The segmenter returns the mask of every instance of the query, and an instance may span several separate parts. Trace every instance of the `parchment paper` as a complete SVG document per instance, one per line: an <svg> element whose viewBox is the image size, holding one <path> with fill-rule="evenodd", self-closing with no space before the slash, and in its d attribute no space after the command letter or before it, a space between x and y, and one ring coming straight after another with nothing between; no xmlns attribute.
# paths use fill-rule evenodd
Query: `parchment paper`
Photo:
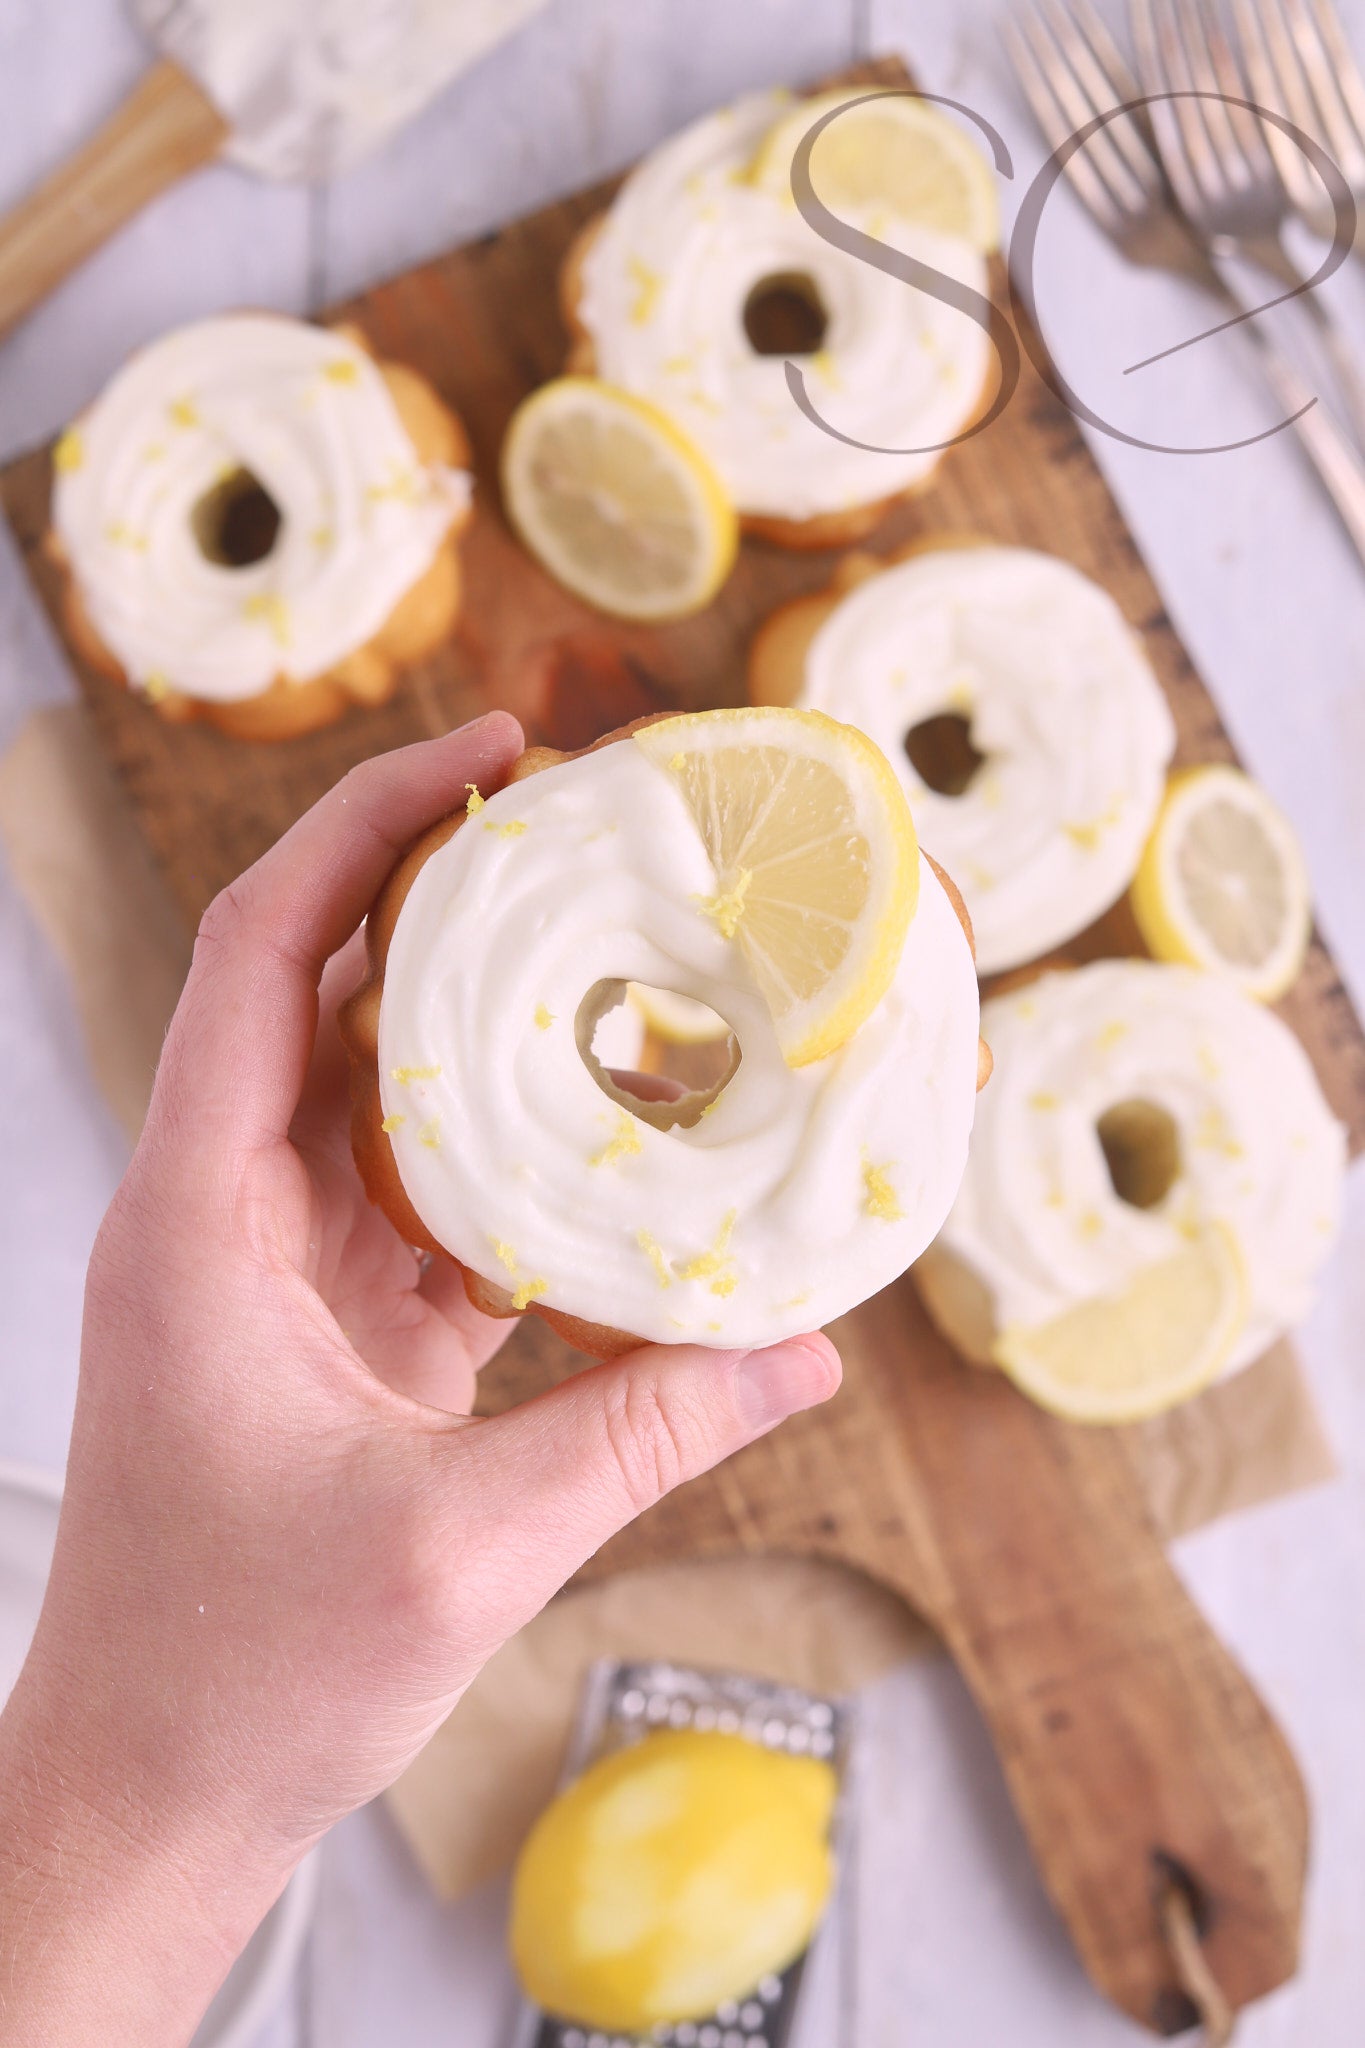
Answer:
<svg viewBox="0 0 1365 2048"><path fill-rule="evenodd" d="M389 1796L391 1811L436 1890L455 1898L505 1867L554 1787L583 1673L597 1656L666 1656L696 1664L735 1668L829 1692L849 1692L935 1640L897 1598L843 1566L777 1557L674 1565L567 1592L499 1653ZM33 914L68 968L97 1082L132 1139L141 1125L164 1031L188 965L189 941L81 708L70 706L36 712L0 763L0 845ZM1336 1469L1290 1347L1280 1343L1254 1366L1162 1417L1123 1432L1161 1533L1173 1537L1232 1511L1329 1478Z"/></svg>

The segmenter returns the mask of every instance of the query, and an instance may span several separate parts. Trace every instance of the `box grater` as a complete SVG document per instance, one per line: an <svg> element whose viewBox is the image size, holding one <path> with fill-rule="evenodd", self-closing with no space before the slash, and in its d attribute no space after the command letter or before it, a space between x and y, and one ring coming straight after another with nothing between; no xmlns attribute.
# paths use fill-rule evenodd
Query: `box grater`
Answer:
<svg viewBox="0 0 1365 2048"><path fill-rule="evenodd" d="M839 1781L831 1830L837 1869L834 1891L811 1947L781 1974L765 1977L747 1998L725 2003L705 2018L656 2027L645 2037L627 2036L556 2020L522 1999L516 2011L506 2048L668 2048L792 2048L802 1985L810 1964L837 1948L840 1979L851 1954L849 1863L853 1713L850 1704L739 1674L706 1671L659 1660L623 1662L606 1659L594 1665L587 1677L561 1780L562 1788L596 1760L639 1741L655 1730L688 1728L738 1734L762 1746L829 1760Z"/></svg>

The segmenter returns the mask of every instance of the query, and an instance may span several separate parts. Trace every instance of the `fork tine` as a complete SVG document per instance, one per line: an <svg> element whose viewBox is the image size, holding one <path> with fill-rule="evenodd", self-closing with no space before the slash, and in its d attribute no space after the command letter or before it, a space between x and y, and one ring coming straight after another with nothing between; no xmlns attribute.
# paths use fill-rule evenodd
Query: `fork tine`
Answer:
<svg viewBox="0 0 1365 2048"><path fill-rule="evenodd" d="M1241 62L1227 34L1215 0L1194 0L1202 20L1203 34L1214 88L1231 100L1245 100L1249 97L1248 82ZM1226 123L1242 162L1251 177L1266 178L1274 175L1274 166L1261 125L1255 116L1242 107L1220 102L1210 108L1210 121L1216 114Z"/></svg>
<svg viewBox="0 0 1365 2048"><path fill-rule="evenodd" d="M1197 0L1191 0L1184 12L1172 3L1168 9L1170 32L1179 44L1184 57L1185 81L1191 91L1214 96L1226 90L1217 70L1214 51L1208 33L1208 16ZM1227 109L1220 98L1209 98L1192 104L1192 111L1198 113L1212 146L1220 181L1240 188L1245 182L1245 168Z"/></svg>
<svg viewBox="0 0 1365 2048"><path fill-rule="evenodd" d="M1173 49L1178 47L1184 63L1177 75L1185 89L1208 97L1178 103L1187 115L1187 128L1201 130L1212 156L1196 159L1196 170L1211 198L1217 198L1230 189L1235 192L1245 190L1248 179L1247 169L1229 119L1229 111L1217 95L1222 91L1209 44L1200 32L1202 25L1187 7L1183 10L1176 0L1158 0Z"/></svg>
<svg viewBox="0 0 1365 2048"><path fill-rule="evenodd" d="M1199 117L1197 101L1158 99L1149 110L1164 170L1184 213L1196 218L1203 209L1206 195L1218 189L1211 142ZM1190 87L1182 43L1173 32L1171 19L1158 0L1131 0L1131 14L1140 78L1148 94L1178 93Z"/></svg>
<svg viewBox="0 0 1365 2048"><path fill-rule="evenodd" d="M1365 177L1365 137L1343 93L1359 88L1359 96L1365 96L1365 88L1339 25L1326 7L1309 8L1305 0L1284 0L1289 29L1318 109L1318 129L1349 183L1355 184Z"/></svg>
<svg viewBox="0 0 1365 2048"><path fill-rule="evenodd" d="M1041 12L1065 60L1094 113L1138 99L1142 91L1090 0L1073 0L1070 15L1060 0L1039 0ZM1125 115L1109 123L1104 131L1147 196L1155 197L1161 189L1161 171L1137 116Z"/></svg>
<svg viewBox="0 0 1365 2048"><path fill-rule="evenodd" d="M1053 93L1069 121L1071 133L1114 105L1103 85L1098 100L1089 93L1069 61L1066 44L1078 41L1067 17L1058 9L1060 33L1054 21L1037 12L1031 18L1034 52L1047 71ZM1154 159L1145 150L1138 155L1142 171L1137 174L1117 141L1114 130L1129 128L1126 116L1099 128L1084 147L1098 177L1106 185L1115 204L1126 210L1137 209L1150 197L1156 170Z"/></svg>
<svg viewBox="0 0 1365 2048"><path fill-rule="evenodd" d="M1312 132L1317 126L1315 111L1290 37L1274 0L1232 0L1233 18L1249 80L1251 98L1260 105L1282 113L1299 128ZM1312 216L1320 210L1324 198L1318 180L1294 142L1271 124L1263 124L1264 138L1280 180L1296 211Z"/></svg>
<svg viewBox="0 0 1365 2048"><path fill-rule="evenodd" d="M1073 125L1053 89L1050 59L1034 49L1035 25L1025 16L1004 19L1002 32L1015 72L1050 150L1061 148L1073 132ZM1103 230L1113 236L1121 232L1123 213L1083 150L1070 156L1064 170L1079 198Z"/></svg>

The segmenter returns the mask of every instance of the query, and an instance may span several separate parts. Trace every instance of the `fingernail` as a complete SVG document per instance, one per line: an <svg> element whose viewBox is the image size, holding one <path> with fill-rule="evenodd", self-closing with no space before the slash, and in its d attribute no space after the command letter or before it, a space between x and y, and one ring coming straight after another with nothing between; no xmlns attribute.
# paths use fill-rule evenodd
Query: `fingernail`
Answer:
<svg viewBox="0 0 1365 2048"><path fill-rule="evenodd" d="M518 724L511 714L499 708L487 712L457 728L453 728L445 737L449 739L458 738L467 741L471 738L480 736L487 730L500 726L505 727Z"/></svg>
<svg viewBox="0 0 1365 2048"><path fill-rule="evenodd" d="M815 1334L753 1352L740 1359L735 1370L735 1398L741 1417L756 1435L791 1415L823 1401L835 1392L841 1379L840 1361L833 1345L821 1335Z"/></svg>

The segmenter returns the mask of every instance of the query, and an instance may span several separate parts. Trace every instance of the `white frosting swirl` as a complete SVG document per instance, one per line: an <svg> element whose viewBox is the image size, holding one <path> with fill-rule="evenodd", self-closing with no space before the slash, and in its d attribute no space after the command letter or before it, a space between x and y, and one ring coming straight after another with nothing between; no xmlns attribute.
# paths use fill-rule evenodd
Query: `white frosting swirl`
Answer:
<svg viewBox="0 0 1365 2048"><path fill-rule="evenodd" d="M807 224L789 197L750 184L743 176L767 130L792 106L788 95L764 92L696 123L652 153L624 183L584 263L579 318L592 339L599 374L668 411L709 456L739 511L800 520L896 496L926 475L939 458L935 452L886 453L846 446L801 414L788 388L782 357L757 354L745 334L744 312L753 289L765 280L794 275L810 279L829 318L822 348L803 364L813 404L830 425L877 450L932 450L964 429L982 398L992 351L984 331L967 316L824 241ZM848 210L848 222L985 294L985 260L966 244L864 209Z"/></svg>
<svg viewBox="0 0 1365 2048"><path fill-rule="evenodd" d="M378 1033L382 1104L404 1189L432 1234L466 1265L528 1299L657 1341L740 1347L774 1340L838 1316L903 1272L936 1232L959 1184L975 1098L978 998L969 947L945 893L924 862L918 903L892 987L869 1020L837 1054L796 1071L788 1067L742 952L697 906L718 884L691 814L673 781L628 739L504 789L424 863L401 910L387 960ZM702 1000L728 1019L743 1053L740 1066L713 1106L693 1127L661 1131L609 1100L579 1055L574 1022L585 996L603 980L636 980Z"/></svg>
<svg viewBox="0 0 1365 2048"><path fill-rule="evenodd" d="M1045 1321L1084 1299L1121 1289L1139 1269L1176 1251L1196 1227L1219 1221L1232 1229L1242 1253L1249 1287L1249 1315L1230 1366L1248 1364L1307 1310L1337 1229L1345 1156L1345 1133L1329 1112L1303 1047L1280 1018L1217 977L1181 967L1123 959L1051 975L983 1006L982 1027L995 1055L994 1075L981 1099L967 1172L938 1244L983 1279L993 1296L996 1328ZM1116 1195L1095 1126L1104 1111L1130 1098L1149 1102L1168 1112L1178 1132L1180 1172L1163 1200L1150 1210L1134 1207Z"/></svg>
<svg viewBox="0 0 1365 2048"><path fill-rule="evenodd" d="M866 580L841 601L811 642L799 703L859 726L880 745L905 787L924 841L961 888L973 921L980 972L993 973L1038 957L1082 930L1115 901L1132 877L1161 798L1176 733L1163 693L1128 625L1108 595L1067 563L1026 549L984 546L921 553ZM913 769L903 742L915 725L945 712L967 719L974 747L987 758L961 795L936 794Z"/></svg>
<svg viewBox="0 0 1365 2048"><path fill-rule="evenodd" d="M204 701L228 702L260 694L280 675L301 682L324 673L375 635L406 591L422 576L471 491L468 474L420 461L377 366L346 337L289 318L251 314L209 319L174 332L135 354L58 446L53 521L92 623L134 684L157 696L171 688ZM261 483L282 516L277 540L263 560L239 569L210 561L195 538L191 515L215 486L240 469Z"/></svg>

